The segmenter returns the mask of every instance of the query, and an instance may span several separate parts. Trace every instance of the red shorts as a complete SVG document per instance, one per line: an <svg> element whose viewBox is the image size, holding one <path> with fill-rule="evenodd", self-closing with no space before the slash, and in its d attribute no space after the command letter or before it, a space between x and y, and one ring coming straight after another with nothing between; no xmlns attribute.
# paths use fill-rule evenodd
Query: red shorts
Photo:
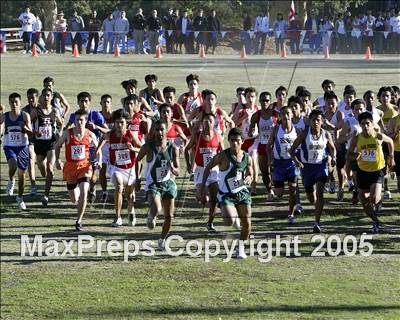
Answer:
<svg viewBox="0 0 400 320"><path fill-rule="evenodd" d="M264 144L260 144L259 142L258 146L257 151L260 156L265 156L267 155L266 146L268 145Z"/></svg>
<svg viewBox="0 0 400 320"><path fill-rule="evenodd" d="M254 144L255 140L255 138L250 138L252 139L248 139L244 140L243 145L242 143L241 149L246 152L248 152L250 147Z"/></svg>
<svg viewBox="0 0 400 320"><path fill-rule="evenodd" d="M84 161L70 162L66 162L64 163L63 172L63 178L67 183L68 184L75 184L77 183L79 179L86 177L90 177L92 173L92 166L89 160L82 160Z"/></svg>

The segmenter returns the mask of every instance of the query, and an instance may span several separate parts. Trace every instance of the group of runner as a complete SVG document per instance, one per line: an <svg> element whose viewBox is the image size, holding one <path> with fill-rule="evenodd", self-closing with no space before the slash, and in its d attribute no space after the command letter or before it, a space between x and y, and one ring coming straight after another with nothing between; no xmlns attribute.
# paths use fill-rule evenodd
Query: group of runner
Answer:
<svg viewBox="0 0 400 320"><path fill-rule="evenodd" d="M96 198L97 170L102 191L101 202L108 201L107 174L114 187L115 216L111 227L123 226L121 214L124 196L127 200L128 225L135 226L135 194L141 187L142 174L149 207L147 225L151 229L155 228L157 216L163 212L164 220L158 246L162 251L173 220L177 190L175 179L180 173L180 158L184 156L188 173L195 186L197 200L209 207L209 217L206 225L209 232L215 232L214 221L218 204L225 224L241 229L240 240L248 240L251 230L251 196L257 194L257 177L260 170L268 201L283 196L285 182L289 192L288 224L295 224L295 215L303 211L300 201L299 181L302 181L308 200L315 205L314 233L322 232L320 221L324 205L324 192L337 193L337 201L343 201L345 180L353 193L352 204L360 201L366 213L373 221L372 232L379 232L381 227L379 217L382 204L381 194L383 184L385 200L391 198L386 176L395 171L398 186L400 190L400 140L399 87L382 86L377 93L368 90L359 100L353 85L346 85L341 101L335 93L335 84L330 80L323 80L322 87L324 93L312 103L311 94L304 86L297 87L295 95L287 98L288 91L283 85L276 89L274 103L272 94L266 91L259 93L252 87L238 87L230 113L223 110L217 101L217 94L211 90L199 90L199 75L191 74L186 77L188 91L176 98L176 89L168 85L162 91L157 88L157 75L145 75L146 88L137 93L137 81L132 79L121 82L126 95L121 101L122 108L114 110L111 96L106 94L101 97L101 111L92 110L92 96L87 92L80 92L77 96L78 110L66 117L71 108L65 97L54 89L54 79L48 77L43 80L44 87L40 92L32 88L27 91L28 106L22 108L22 98L17 92L9 95L10 112L0 112L0 123L3 134L3 145L9 168L9 178L6 191L8 195L14 195L15 175L18 170L18 188L17 205L22 210L27 210L23 198L26 169L29 174L32 195L36 195L35 162L45 180L42 204L48 206L55 167L62 170L70 199L77 207L76 231L83 230L82 220L88 202L93 203ZM238 258L246 258L243 247L238 246ZM65 144L65 161L61 162L60 153ZM226 131L229 147L224 149L224 138ZM380 105L375 107L377 97Z"/></svg>

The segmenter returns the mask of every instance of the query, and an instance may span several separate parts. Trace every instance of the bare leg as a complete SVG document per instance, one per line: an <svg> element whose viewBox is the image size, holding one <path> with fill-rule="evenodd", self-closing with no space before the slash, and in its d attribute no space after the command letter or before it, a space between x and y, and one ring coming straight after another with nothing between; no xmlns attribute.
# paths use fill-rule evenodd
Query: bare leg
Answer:
<svg viewBox="0 0 400 320"><path fill-rule="evenodd" d="M14 178L15 174L17 170L17 160L13 158L12 158L8 160L9 174L9 179L11 182Z"/></svg>
<svg viewBox="0 0 400 320"><path fill-rule="evenodd" d="M123 200L123 179L121 175L117 173L116 173L110 178L113 183L115 187L114 199L115 211L116 217L117 219L121 217L121 213Z"/></svg>
<svg viewBox="0 0 400 320"><path fill-rule="evenodd" d="M80 190L79 199L77 205L77 212L78 210L77 218L77 222L80 223L81 223L84 215L87 203L87 198L89 187L89 183L87 182L81 182L79 185L79 192Z"/></svg>
<svg viewBox="0 0 400 320"><path fill-rule="evenodd" d="M296 202L296 186L297 186L296 182L292 183L289 182L288 184L289 190L289 213L292 217L294 215L294 211Z"/></svg>
<svg viewBox="0 0 400 320"><path fill-rule="evenodd" d="M162 202L162 206L164 210L164 222L162 227L161 238L161 239L165 239L167 236L170 230L172 223L172 219L174 215L174 199L162 199L161 202Z"/></svg>
<svg viewBox="0 0 400 320"><path fill-rule="evenodd" d="M23 196L25 180L25 170L20 170L22 169L18 168L18 196L21 197Z"/></svg>
<svg viewBox="0 0 400 320"><path fill-rule="evenodd" d="M320 221L320 217L321 217L324 204L324 197L323 193L324 189L324 184L321 182L317 182L316 185L316 192L315 211L315 220L319 225Z"/></svg>
<svg viewBox="0 0 400 320"><path fill-rule="evenodd" d="M239 205L236 207L237 211L240 218L242 229L241 227L240 240L247 240L249 237L251 230L251 206L249 205Z"/></svg>
<svg viewBox="0 0 400 320"><path fill-rule="evenodd" d="M29 152L30 160L28 170L28 172L31 184L31 188L36 187L36 180L35 169L36 155L34 151L34 147L33 145L29 145Z"/></svg>
<svg viewBox="0 0 400 320"><path fill-rule="evenodd" d="M55 155L55 150L49 150L47 154L46 173L47 173L46 177L45 190L44 195L48 197L49 195L53 180L54 171Z"/></svg>
<svg viewBox="0 0 400 320"><path fill-rule="evenodd" d="M218 183L213 183L208 186L209 198L209 214L208 223L212 224L216 214L217 195L218 191Z"/></svg>

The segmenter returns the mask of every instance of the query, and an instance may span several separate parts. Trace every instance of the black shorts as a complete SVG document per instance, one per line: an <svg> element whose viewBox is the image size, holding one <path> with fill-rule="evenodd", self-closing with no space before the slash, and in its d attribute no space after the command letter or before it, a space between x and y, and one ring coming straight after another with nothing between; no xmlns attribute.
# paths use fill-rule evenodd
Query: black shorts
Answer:
<svg viewBox="0 0 400 320"><path fill-rule="evenodd" d="M346 163L346 145L344 144L340 144L337 150L336 161L336 168L338 169L343 169Z"/></svg>
<svg viewBox="0 0 400 320"><path fill-rule="evenodd" d="M400 151L394 151L394 155L395 167L394 169L398 179L400 179Z"/></svg>
<svg viewBox="0 0 400 320"><path fill-rule="evenodd" d="M371 172L367 172L360 169L358 169L357 174L357 185L359 189L364 190L369 190L371 186L372 185L378 183L382 184L383 182L384 177L384 173L382 169L377 171Z"/></svg>
<svg viewBox="0 0 400 320"><path fill-rule="evenodd" d="M78 185L83 182L88 182L88 183L90 182L90 178L88 177L82 177L77 180L77 183L71 184L67 184L67 190L74 190L77 186Z"/></svg>
<svg viewBox="0 0 400 320"><path fill-rule="evenodd" d="M36 139L34 143L34 150L36 154L36 155L40 155L46 158L48 150L49 151L54 150L56 142L56 140L55 139L49 140L38 140Z"/></svg>

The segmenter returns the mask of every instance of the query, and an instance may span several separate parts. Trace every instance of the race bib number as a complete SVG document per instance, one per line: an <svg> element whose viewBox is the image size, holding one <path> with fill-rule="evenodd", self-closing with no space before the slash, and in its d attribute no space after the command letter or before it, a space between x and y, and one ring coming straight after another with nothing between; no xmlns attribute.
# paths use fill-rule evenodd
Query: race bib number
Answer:
<svg viewBox="0 0 400 320"><path fill-rule="evenodd" d="M82 160L86 158L85 151L85 145L74 145L72 146L71 147L71 156L72 160L78 161L76 160Z"/></svg>
<svg viewBox="0 0 400 320"><path fill-rule="evenodd" d="M261 131L261 142L265 144L268 142L270 135L271 131L268 127L264 127L264 129L262 126Z"/></svg>
<svg viewBox="0 0 400 320"><path fill-rule="evenodd" d="M308 153L308 162L311 163L318 163L322 161L323 159L323 154L324 150L320 149L322 150L309 150Z"/></svg>
<svg viewBox="0 0 400 320"><path fill-rule="evenodd" d="M363 161L372 162L376 162L376 151L371 149L363 149L361 153L361 158Z"/></svg>
<svg viewBox="0 0 400 320"><path fill-rule="evenodd" d="M244 182L242 172L238 171L234 177L227 179L228 186L232 193L236 193L243 189L245 186L244 187Z"/></svg>
<svg viewBox="0 0 400 320"><path fill-rule="evenodd" d="M203 166L205 167L210 163L214 156L214 154L212 153L207 153L203 154Z"/></svg>
<svg viewBox="0 0 400 320"><path fill-rule="evenodd" d="M289 159L290 157L289 151L291 147L291 145L287 144L281 144L281 154L280 156L285 159Z"/></svg>
<svg viewBox="0 0 400 320"><path fill-rule="evenodd" d="M37 139L42 140L50 140L52 137L52 127L50 126L41 126L38 128L39 136L38 135Z"/></svg>
<svg viewBox="0 0 400 320"><path fill-rule="evenodd" d="M123 149L125 150L116 150L115 152L116 160L116 164L119 165L124 165L131 164L130 151L127 149Z"/></svg>
<svg viewBox="0 0 400 320"><path fill-rule="evenodd" d="M20 132L9 132L8 135L9 139L9 143L13 146L17 146L21 144L22 140L22 133Z"/></svg>
<svg viewBox="0 0 400 320"><path fill-rule="evenodd" d="M169 167L167 166L163 167L160 167L156 168L156 176L157 182L161 182L167 180L167 176L169 172Z"/></svg>

